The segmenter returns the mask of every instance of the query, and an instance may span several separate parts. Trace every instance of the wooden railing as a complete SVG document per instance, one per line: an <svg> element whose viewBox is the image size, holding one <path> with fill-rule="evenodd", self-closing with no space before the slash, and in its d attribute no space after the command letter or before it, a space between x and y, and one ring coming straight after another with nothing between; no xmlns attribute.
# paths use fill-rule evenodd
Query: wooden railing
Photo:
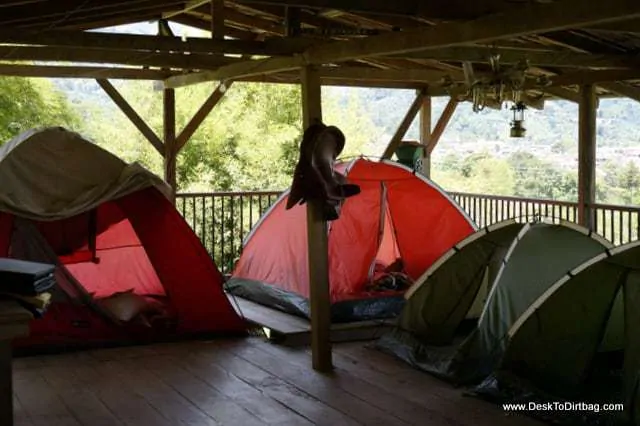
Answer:
<svg viewBox="0 0 640 426"><path fill-rule="evenodd" d="M181 193L176 196L176 207L199 237L209 253L223 272L230 273L241 251L244 239L260 218L280 195L281 191L258 191L252 192ZM578 205L574 202L451 192L451 196L480 228L507 219L529 220L539 217L547 217L577 222ZM640 233L640 206L626 206L594 204L595 216L595 231L616 245L638 240Z"/></svg>
<svg viewBox="0 0 640 426"><path fill-rule="evenodd" d="M241 250L244 239L251 229L281 194L277 191L261 191L259 192L227 192L205 193L180 193L176 195L176 207L199 237L210 255L223 272L230 272Z"/></svg>

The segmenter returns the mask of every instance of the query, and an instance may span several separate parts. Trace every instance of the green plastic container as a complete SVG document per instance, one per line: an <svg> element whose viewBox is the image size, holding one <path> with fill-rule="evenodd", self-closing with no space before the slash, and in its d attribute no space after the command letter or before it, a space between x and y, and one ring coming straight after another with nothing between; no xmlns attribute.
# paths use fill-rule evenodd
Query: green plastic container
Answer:
<svg viewBox="0 0 640 426"><path fill-rule="evenodd" d="M416 142L404 142L399 145L395 152L398 162L414 170L421 162L424 150L424 146Z"/></svg>

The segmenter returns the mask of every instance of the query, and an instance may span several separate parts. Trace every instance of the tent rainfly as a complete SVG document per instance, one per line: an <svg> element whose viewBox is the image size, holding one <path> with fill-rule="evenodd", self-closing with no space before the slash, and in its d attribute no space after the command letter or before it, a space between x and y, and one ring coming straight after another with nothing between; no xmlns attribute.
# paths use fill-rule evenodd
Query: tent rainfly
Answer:
<svg viewBox="0 0 640 426"><path fill-rule="evenodd" d="M512 220L499 223L479 231L457 244L429 268L414 284L406 294L407 301L400 315L397 329L382 337L377 344L380 349L393 353L416 367L456 383L471 383L481 381L495 370L514 341L532 342L534 338L525 327L515 335L509 333L522 317L529 314L531 305L551 288L554 282L577 265L594 256L605 252L612 245L595 233L569 222L547 223L543 221L521 224ZM621 336L611 332L607 339L606 346L619 348ZM482 306L479 318L475 321L474 309ZM566 316L566 309L558 307L557 315ZM573 324L575 320L567 315L564 320Z"/></svg>
<svg viewBox="0 0 640 426"><path fill-rule="evenodd" d="M540 390L551 395L580 400L588 399L584 395L606 395L606 402L621 402L625 397L626 424L640 425L640 338L636 327L640 322L640 242L633 242L601 253L587 260L567 273L542 293L511 326L507 334L509 342L500 367L493 376L499 386L513 387L525 383L531 387L525 391ZM623 337L623 360L621 364L622 378L620 389L615 388L616 381L599 382L593 377L603 374L597 363L597 352L609 345L605 339L614 334ZM619 394L619 399L611 396ZM612 367L610 362L607 369Z"/></svg>
<svg viewBox="0 0 640 426"><path fill-rule="evenodd" d="M32 321L30 336L15 343L20 349L31 350L73 345L108 344L175 337L196 333L236 333L244 330L244 324L223 293L223 278L198 238L166 197L169 189L162 180L136 164L128 164L74 132L56 127L28 131L3 145L0 152L0 256L55 264L57 285L53 290L52 303L43 317Z"/></svg>
<svg viewBox="0 0 640 426"><path fill-rule="evenodd" d="M390 161L376 162L360 158L350 162L337 164L336 169L361 188L361 193L345 201L339 219L331 223L328 231L330 292L333 322L340 322L397 316L404 301L403 294L414 279L418 277L440 256L453 245L474 231L474 224L457 203L435 184L404 166ZM309 294L306 222L306 207L301 205L285 211L286 192L263 217L246 239L243 252L227 285L228 291L239 296L304 317L309 317L308 298Z"/></svg>

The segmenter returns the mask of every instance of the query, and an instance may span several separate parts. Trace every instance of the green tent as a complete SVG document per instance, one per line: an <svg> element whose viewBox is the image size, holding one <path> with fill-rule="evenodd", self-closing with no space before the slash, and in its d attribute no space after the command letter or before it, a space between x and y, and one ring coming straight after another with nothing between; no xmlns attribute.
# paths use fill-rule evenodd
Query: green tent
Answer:
<svg viewBox="0 0 640 426"><path fill-rule="evenodd" d="M633 418L633 424L640 424L640 336L635 328L640 322L640 241L603 252L586 261L569 272L556 282L533 303L510 328L508 335L509 344L496 374L497 378L517 378L519 383L528 383L534 388L554 395L583 399L585 394L593 393L585 386L588 380L596 384L598 393L605 395L603 402L623 402L613 397L626 398L625 405L628 415ZM602 383L595 382L593 376L599 374L594 363L597 353L603 346L611 346L610 341L614 335L619 342L619 334L623 334L624 356L621 389L609 388L603 389Z"/></svg>
<svg viewBox="0 0 640 426"><path fill-rule="evenodd" d="M509 331L536 300L546 293L557 280L576 266L610 248L611 244L601 237L584 228L569 222L547 223L541 221L523 224L507 221L481 230L459 243L434 264L414 285L406 294L407 301L400 316L397 329L379 340L378 347L392 353L419 368L458 383L470 383L480 381L492 373L499 365L513 338ZM473 320L473 307L482 306L479 319ZM527 342L531 337L523 333L519 338ZM470 322L471 326L467 328L468 333L464 333L465 325ZM573 322L572 317L566 316L565 321ZM565 309L557 313L562 316Z"/></svg>

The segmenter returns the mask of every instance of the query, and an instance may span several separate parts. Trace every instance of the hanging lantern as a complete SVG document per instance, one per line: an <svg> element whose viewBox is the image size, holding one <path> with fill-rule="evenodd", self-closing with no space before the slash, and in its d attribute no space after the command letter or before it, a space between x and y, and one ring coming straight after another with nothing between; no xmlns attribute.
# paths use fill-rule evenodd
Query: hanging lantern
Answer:
<svg viewBox="0 0 640 426"><path fill-rule="evenodd" d="M526 128L524 128L524 124L526 105L522 102L517 102L510 108L513 113L513 121L511 122L510 135L513 138L520 138L525 137L526 133Z"/></svg>

